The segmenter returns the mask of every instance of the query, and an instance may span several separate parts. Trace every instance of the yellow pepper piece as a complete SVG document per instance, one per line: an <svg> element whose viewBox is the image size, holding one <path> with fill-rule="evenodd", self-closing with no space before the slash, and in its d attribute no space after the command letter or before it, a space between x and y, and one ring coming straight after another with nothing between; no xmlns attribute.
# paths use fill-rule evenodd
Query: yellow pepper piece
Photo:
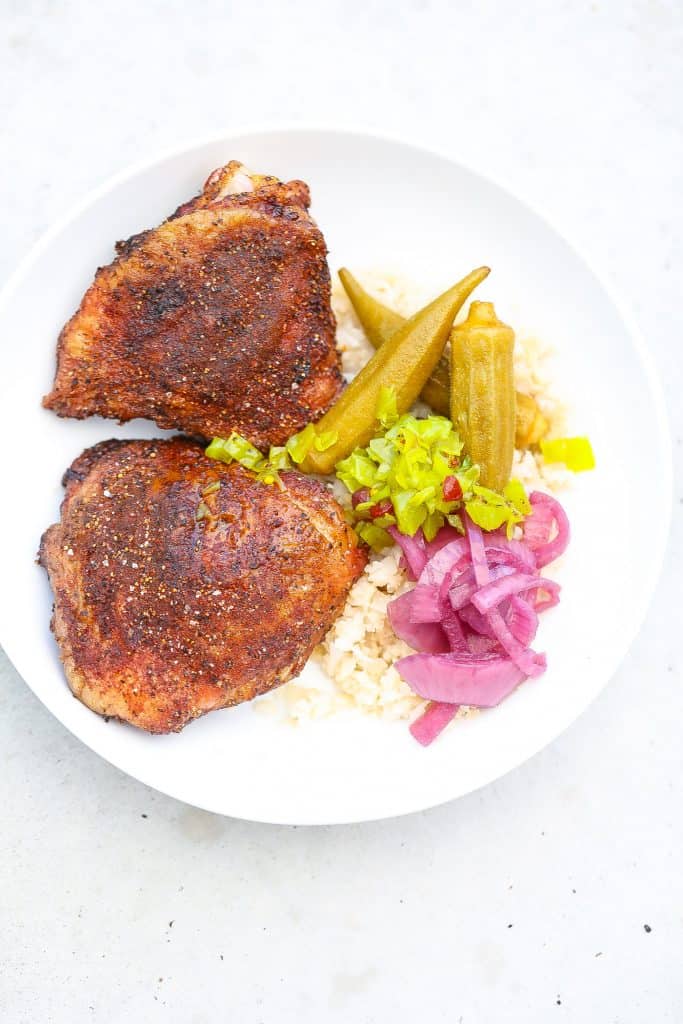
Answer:
<svg viewBox="0 0 683 1024"><path fill-rule="evenodd" d="M451 417L473 462L480 466L480 485L501 492L509 481L514 449L515 421L515 394L513 382L513 361L514 331L497 318L493 303L471 302L468 318L451 331Z"/></svg>
<svg viewBox="0 0 683 1024"><path fill-rule="evenodd" d="M595 469L595 459L591 444L587 437L572 437L570 438L561 438L541 441L541 449L545 461L549 463L564 463L573 473Z"/></svg>
<svg viewBox="0 0 683 1024"><path fill-rule="evenodd" d="M377 349L406 321L403 317L369 294L345 267L339 270L339 277L369 342ZM515 444L517 448L524 449L538 444L548 431L549 425L533 397L517 391L516 395L517 403ZM450 417L450 368L448 356L442 356L425 384L420 397L438 414Z"/></svg>
<svg viewBox="0 0 683 1024"><path fill-rule="evenodd" d="M317 433L337 432L337 441L323 452L311 450L300 467L306 472L329 474L336 464L356 447L364 447L377 431L376 411L382 387L395 390L398 415L406 412L417 398L443 351L455 316L475 287L489 275L489 268L483 267L473 271L462 280L403 323L381 347L348 386L338 400L316 425Z"/></svg>

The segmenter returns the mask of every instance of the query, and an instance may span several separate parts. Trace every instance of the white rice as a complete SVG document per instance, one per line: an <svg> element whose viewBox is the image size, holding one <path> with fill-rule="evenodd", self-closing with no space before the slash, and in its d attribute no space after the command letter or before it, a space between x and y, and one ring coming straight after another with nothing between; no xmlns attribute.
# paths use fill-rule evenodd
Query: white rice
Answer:
<svg viewBox="0 0 683 1024"><path fill-rule="evenodd" d="M278 714L293 721L324 717L346 709L355 709L393 719L411 718L426 703L412 692L393 666L399 658L415 652L393 634L385 611L389 602L412 585L399 567L400 549L393 547L379 554L372 554L362 575L352 588L343 611L311 658L324 671L308 673L260 699L255 705L261 711ZM533 396L550 423L550 435L562 436L564 429L564 408L553 393L551 376L552 348L522 334L515 339L515 379L517 389ZM357 373L373 353L345 294L335 275L332 302L337 321L337 338L344 373L350 377ZM389 306L407 316L433 298L432 293L395 275L370 272L358 276L365 287ZM545 464L540 456L516 450L512 473L529 489L559 490L569 485L572 474L562 466ZM342 504L349 506L349 492L336 480L329 485ZM460 716L474 713L462 708Z"/></svg>

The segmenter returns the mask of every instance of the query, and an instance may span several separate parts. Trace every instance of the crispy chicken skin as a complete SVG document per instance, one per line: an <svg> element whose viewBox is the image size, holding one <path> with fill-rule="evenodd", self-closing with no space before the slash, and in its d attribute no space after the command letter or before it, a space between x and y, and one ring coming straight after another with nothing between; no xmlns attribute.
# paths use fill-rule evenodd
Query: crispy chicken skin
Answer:
<svg viewBox="0 0 683 1024"><path fill-rule="evenodd" d="M181 207L158 228L145 231L117 244L117 258L109 265L99 269L79 308L59 335L55 384L42 403L61 416L83 418L95 414L124 421L140 416L206 439L239 431L261 448L279 443L325 412L343 386L330 299L330 280L324 238L308 212L310 197L307 184L251 174L234 161L210 175L201 194Z"/></svg>
<svg viewBox="0 0 683 1024"><path fill-rule="evenodd" d="M285 490L261 483L235 462L229 466L206 457L200 445L185 438L165 440L105 441L83 452L66 472L61 521L48 529L42 538L39 559L48 572L54 595L53 627L69 685L76 696L98 714L116 717L155 734L177 731L203 713L251 699L296 675L333 623L367 559L341 509L323 485L296 472L282 474Z"/></svg>

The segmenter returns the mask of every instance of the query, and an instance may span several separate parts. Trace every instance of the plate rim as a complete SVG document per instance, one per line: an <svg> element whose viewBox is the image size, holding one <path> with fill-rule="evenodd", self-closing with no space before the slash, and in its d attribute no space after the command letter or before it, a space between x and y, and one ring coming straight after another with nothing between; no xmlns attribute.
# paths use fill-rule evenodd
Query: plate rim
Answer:
<svg viewBox="0 0 683 1024"><path fill-rule="evenodd" d="M460 794L426 803L420 802L397 813L393 810L367 817L297 820L238 815L209 806L194 798L189 799L146 779L93 746L46 704L19 668L12 651L13 644L0 636L0 641L7 657L27 687L53 717L85 746L118 770L157 791L189 805L227 817L267 824L287 825L355 824L399 817L440 806L481 789L524 765L572 727L609 685L627 657L644 624L661 576L671 531L673 490L673 447L668 408L658 366L635 316L613 283L571 238L555 215L551 216L497 174L482 171L453 151L424 142L418 138L351 124L337 123L333 126L302 120L283 122L270 121L235 126L229 130L215 132L155 151L153 155L125 166L88 191L51 224L30 247L0 288L0 316L37 261L55 238L92 205L116 188L157 165L205 147L233 140L270 134L316 134L340 137L349 136L401 146L449 162L470 174L499 189L537 218L560 239L596 280L621 320L634 346L654 401L656 415L654 429L662 463L662 485L667 498L656 556L651 559L645 584L639 588L638 602L627 644L599 689L558 729L552 731L520 761Z"/></svg>

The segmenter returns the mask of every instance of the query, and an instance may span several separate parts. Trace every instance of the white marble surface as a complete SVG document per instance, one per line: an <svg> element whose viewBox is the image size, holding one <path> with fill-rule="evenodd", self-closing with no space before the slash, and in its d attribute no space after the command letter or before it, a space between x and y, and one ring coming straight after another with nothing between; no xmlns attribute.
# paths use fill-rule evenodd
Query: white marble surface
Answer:
<svg viewBox="0 0 683 1024"><path fill-rule="evenodd" d="M683 1020L683 888L681 881L683 765L680 633L683 536L681 357L683 8L677 0L452 3L446 0L305 3L47 2L0 0L0 174L3 202L0 278L4 278L41 232L86 190L126 164L187 139L267 119L359 124L449 148L475 166L492 169L564 227L630 301L659 363L670 403L677 469L673 532L666 570L641 636L607 691L568 733L533 761L480 793L428 813L367 826L311 829L265 827L225 820L176 803L127 778L82 747L40 706L5 659L0 665L3 819L0 834L0 1020L9 1024L163 1021L169 1024L411 1021L635 1024ZM647 467L633 466L633 500L647 500ZM4 500L23 501L5 480Z"/></svg>

